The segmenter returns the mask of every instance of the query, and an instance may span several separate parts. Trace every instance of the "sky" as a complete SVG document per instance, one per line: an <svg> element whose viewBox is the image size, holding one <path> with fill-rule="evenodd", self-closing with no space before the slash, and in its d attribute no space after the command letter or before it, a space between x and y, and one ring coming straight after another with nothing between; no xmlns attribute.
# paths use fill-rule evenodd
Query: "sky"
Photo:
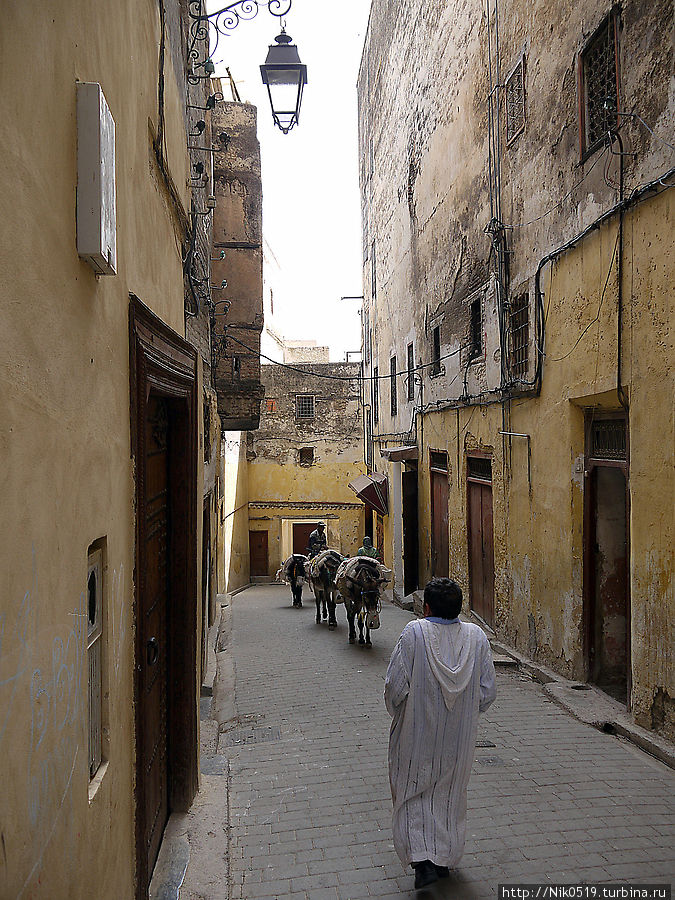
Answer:
<svg viewBox="0 0 675 900"><path fill-rule="evenodd" d="M346 352L360 349L360 300L340 300L341 295L362 295L361 228L358 170L357 113L356 83L371 0L342 0L337 4L319 0L293 0L291 10L285 18L286 30L298 48L301 61L308 67L299 124L286 135L273 125L267 92L258 70L281 25L261 2L257 18L242 22L227 38L222 37L213 56L217 75L225 79L228 66L243 100L258 106L258 135L261 146L263 199L263 235L281 269L274 275L274 328L288 340L311 339L330 348L332 361L344 360ZM225 0L207 0L209 13L225 5ZM225 99L230 100L228 82L223 80Z"/></svg>

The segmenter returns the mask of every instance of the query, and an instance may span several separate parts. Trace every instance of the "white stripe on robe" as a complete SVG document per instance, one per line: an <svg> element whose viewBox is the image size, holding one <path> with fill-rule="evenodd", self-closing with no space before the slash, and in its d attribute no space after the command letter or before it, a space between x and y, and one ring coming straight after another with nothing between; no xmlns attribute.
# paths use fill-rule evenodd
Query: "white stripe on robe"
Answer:
<svg viewBox="0 0 675 900"><path fill-rule="evenodd" d="M403 631L391 658L385 681L384 698L387 709L393 718L389 743L389 771L393 805L393 832L395 849L403 864L428 860L440 866L455 867L464 850L466 821L466 793L474 755L479 711L486 710L496 697L495 674L489 642L483 631L476 625L460 622L438 624L421 619L410 622Z"/></svg>

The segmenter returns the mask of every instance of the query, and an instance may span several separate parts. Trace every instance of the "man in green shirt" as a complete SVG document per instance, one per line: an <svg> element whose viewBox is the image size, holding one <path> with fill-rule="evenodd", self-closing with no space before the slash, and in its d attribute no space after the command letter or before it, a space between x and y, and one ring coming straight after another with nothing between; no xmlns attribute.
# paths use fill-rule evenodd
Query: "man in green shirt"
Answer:
<svg viewBox="0 0 675 900"><path fill-rule="evenodd" d="M363 540L363 545L357 550L357 555L362 556L369 556L379 560L380 553L372 544L372 540L369 536L365 536Z"/></svg>

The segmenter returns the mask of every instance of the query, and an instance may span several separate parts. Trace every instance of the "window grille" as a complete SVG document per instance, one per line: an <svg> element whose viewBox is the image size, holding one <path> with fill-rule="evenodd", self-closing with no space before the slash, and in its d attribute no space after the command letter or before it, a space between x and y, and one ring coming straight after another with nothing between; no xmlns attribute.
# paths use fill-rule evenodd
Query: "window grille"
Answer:
<svg viewBox="0 0 675 900"><path fill-rule="evenodd" d="M415 387L414 378L414 346L411 342L407 347L407 366L408 370L407 383L407 399L410 401L414 401L414 391Z"/></svg>
<svg viewBox="0 0 675 900"><path fill-rule="evenodd" d="M481 298L479 297L472 301L470 311L470 360L482 356L483 350L482 327L482 317Z"/></svg>
<svg viewBox="0 0 675 900"><path fill-rule="evenodd" d="M467 475L472 478L477 478L484 481L492 481L491 459L484 457L467 457Z"/></svg>
<svg viewBox="0 0 675 900"><path fill-rule="evenodd" d="M314 461L314 448L311 447L299 448L299 464L303 466L309 466L313 465Z"/></svg>
<svg viewBox="0 0 675 900"><path fill-rule="evenodd" d="M432 348L431 371L431 375L438 375L441 371L441 351L440 330L440 326L435 326L432 332Z"/></svg>
<svg viewBox="0 0 675 900"><path fill-rule="evenodd" d="M379 367L374 367L373 371L372 394L373 418L374 424L378 424L379 420Z"/></svg>
<svg viewBox="0 0 675 900"><path fill-rule="evenodd" d="M392 356L390 360L390 413L392 417L397 416L397 381L396 377L397 371L396 357Z"/></svg>
<svg viewBox="0 0 675 900"><path fill-rule="evenodd" d="M434 451L433 449L430 453L430 466L432 470L448 473L448 456L446 451Z"/></svg>
<svg viewBox="0 0 675 900"><path fill-rule="evenodd" d="M88 757L90 778L94 776L102 761L102 694L101 679L102 591L102 553L100 549L88 552L87 604L87 648L88 670Z"/></svg>
<svg viewBox="0 0 675 900"><path fill-rule="evenodd" d="M605 459L626 460L626 433L625 420L621 419L594 420L591 427L591 457Z"/></svg>
<svg viewBox="0 0 675 900"><path fill-rule="evenodd" d="M296 419L310 420L315 418L315 399L314 395L296 395Z"/></svg>
<svg viewBox="0 0 675 900"><path fill-rule="evenodd" d="M616 128L618 107L615 20L611 14L605 21L582 54L583 110L584 121L582 124L585 149L590 150L605 140L606 135L612 128Z"/></svg>
<svg viewBox="0 0 675 900"><path fill-rule="evenodd" d="M505 85L506 136L507 142L511 141L524 130L525 118L524 73L524 60L521 59L511 74L507 79Z"/></svg>
<svg viewBox="0 0 675 900"><path fill-rule="evenodd" d="M510 325L511 373L514 378L526 378L528 373L529 318L529 300L528 295L524 294L512 300L510 312Z"/></svg>

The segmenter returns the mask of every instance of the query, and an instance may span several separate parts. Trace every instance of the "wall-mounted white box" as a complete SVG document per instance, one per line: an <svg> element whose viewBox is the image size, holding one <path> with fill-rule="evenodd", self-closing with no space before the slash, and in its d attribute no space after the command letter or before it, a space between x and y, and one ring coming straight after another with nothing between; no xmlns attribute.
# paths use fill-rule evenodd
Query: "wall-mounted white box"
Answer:
<svg viewBox="0 0 675 900"><path fill-rule="evenodd" d="M98 275L115 275L117 267L116 228L115 139L115 124L99 83L77 83L78 172L77 193L77 248L79 256L85 259Z"/></svg>

